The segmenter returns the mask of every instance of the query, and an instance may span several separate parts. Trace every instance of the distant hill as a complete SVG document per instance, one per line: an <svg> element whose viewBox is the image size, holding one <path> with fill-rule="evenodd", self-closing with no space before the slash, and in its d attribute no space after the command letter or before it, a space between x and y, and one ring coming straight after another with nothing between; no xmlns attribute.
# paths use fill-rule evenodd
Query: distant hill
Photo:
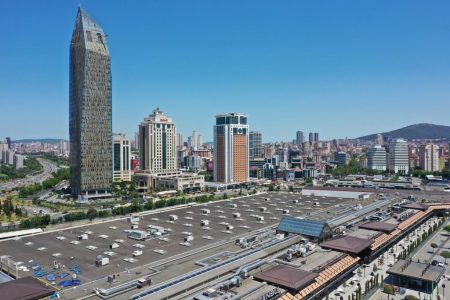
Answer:
<svg viewBox="0 0 450 300"><path fill-rule="evenodd" d="M416 139L450 139L450 126L438 125L431 124L425 123L418 124L412 125L402 128L388 132L381 133L385 139L390 137L393 138L404 138L409 140ZM376 138L376 134L366 135L357 139L366 140L373 140Z"/></svg>
<svg viewBox="0 0 450 300"><path fill-rule="evenodd" d="M55 144L59 143L59 142L64 139L45 138L44 138L42 139L21 139L12 141L12 143L33 143L38 142L42 143Z"/></svg>

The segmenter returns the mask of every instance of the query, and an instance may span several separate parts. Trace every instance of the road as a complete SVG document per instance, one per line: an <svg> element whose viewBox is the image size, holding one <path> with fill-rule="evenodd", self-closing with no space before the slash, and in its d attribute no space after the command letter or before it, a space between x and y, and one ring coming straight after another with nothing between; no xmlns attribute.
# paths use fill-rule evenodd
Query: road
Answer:
<svg viewBox="0 0 450 300"><path fill-rule="evenodd" d="M37 160L43 167L43 171L37 174L32 175L28 175L24 178L20 179L11 180L0 184L0 190L4 190L8 191L36 183L41 183L46 180L52 177L52 173L57 172L58 168L55 164L47 160L41 158L37 158Z"/></svg>

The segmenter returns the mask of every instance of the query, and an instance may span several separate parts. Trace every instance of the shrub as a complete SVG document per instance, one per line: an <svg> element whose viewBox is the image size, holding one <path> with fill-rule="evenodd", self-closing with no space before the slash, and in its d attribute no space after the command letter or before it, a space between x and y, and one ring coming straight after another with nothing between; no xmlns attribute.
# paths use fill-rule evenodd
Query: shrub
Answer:
<svg viewBox="0 0 450 300"><path fill-rule="evenodd" d="M383 292L387 294L394 295L395 291L394 293L394 288L390 285L384 285L383 288Z"/></svg>

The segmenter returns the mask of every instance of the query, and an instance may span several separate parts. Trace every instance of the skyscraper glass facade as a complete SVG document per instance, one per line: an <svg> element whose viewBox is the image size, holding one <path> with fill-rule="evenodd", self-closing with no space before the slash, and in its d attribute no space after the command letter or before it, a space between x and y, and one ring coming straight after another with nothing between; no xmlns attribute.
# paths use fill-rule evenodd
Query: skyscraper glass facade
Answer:
<svg viewBox="0 0 450 300"><path fill-rule="evenodd" d="M110 57L105 35L102 29L83 9L79 8L72 37L70 48L70 101L69 105L70 157L71 185L73 194L97 195L105 193L111 190L113 177L112 128L112 102Z"/></svg>

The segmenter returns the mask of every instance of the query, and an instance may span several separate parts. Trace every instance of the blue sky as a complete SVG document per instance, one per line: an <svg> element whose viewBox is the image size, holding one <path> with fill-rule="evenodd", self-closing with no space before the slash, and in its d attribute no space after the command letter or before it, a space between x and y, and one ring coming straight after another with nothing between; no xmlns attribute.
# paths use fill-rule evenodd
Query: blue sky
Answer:
<svg viewBox="0 0 450 300"><path fill-rule="evenodd" d="M180 132L187 136L194 128L202 133L206 141L211 140L215 113L236 111L248 114L251 129L263 132L263 141L292 140L296 130L320 132L322 138L345 138L386 131L415 123L428 122L450 126L450 1L289 1L238 0L218 1L159 0L139 1L106 0L74 1L49 0L43 1L0 0L0 137L11 136L15 139L45 137L68 138L68 73L69 45L77 9L79 3L105 29L112 58L113 86L113 131L133 135L142 119L158 106L174 119Z"/></svg>

